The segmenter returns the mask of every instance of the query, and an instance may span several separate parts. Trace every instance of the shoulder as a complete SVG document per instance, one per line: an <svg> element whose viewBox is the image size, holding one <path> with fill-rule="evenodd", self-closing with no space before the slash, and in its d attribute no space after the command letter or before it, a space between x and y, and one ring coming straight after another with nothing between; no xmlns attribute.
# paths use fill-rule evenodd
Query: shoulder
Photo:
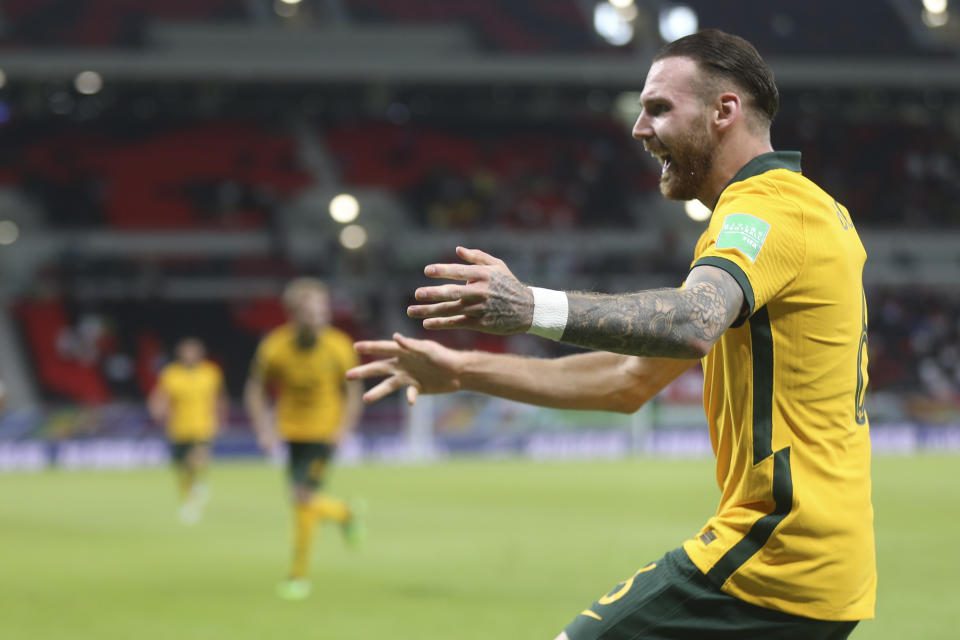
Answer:
<svg viewBox="0 0 960 640"><path fill-rule="evenodd" d="M216 363L210 360L205 360L202 366L205 374L218 379L222 376L222 370L220 366Z"/></svg>
<svg viewBox="0 0 960 640"><path fill-rule="evenodd" d="M326 327L324 334L324 339L341 344L348 344L352 346L353 340L346 332L335 327Z"/></svg>
<svg viewBox="0 0 960 640"><path fill-rule="evenodd" d="M291 336L291 329L289 325L283 325L270 331L261 339L260 346L260 350L272 351L276 350L283 344L289 340Z"/></svg>
<svg viewBox="0 0 960 640"><path fill-rule="evenodd" d="M325 331L323 340L325 345L333 352L343 365L348 368L356 364L358 357L355 350L352 337L341 330L331 327Z"/></svg>
<svg viewBox="0 0 960 640"><path fill-rule="evenodd" d="M158 373L158 379L163 382L177 376L181 371L181 367L174 361L163 366Z"/></svg>
<svg viewBox="0 0 960 640"><path fill-rule="evenodd" d="M733 183L724 190L717 204L715 212L729 211L733 208L750 207L798 210L798 199L811 189L820 189L798 172L781 168L777 168Z"/></svg>

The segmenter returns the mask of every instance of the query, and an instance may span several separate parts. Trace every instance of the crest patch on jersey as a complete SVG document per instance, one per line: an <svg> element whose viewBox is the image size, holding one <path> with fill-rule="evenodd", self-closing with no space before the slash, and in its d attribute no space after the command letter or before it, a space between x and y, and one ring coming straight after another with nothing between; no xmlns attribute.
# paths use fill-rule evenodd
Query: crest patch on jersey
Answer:
<svg viewBox="0 0 960 640"><path fill-rule="evenodd" d="M755 261L764 243L770 228L770 223L751 215L742 213L733 213L725 217L716 241L716 249L732 248L736 249L745 255L751 262Z"/></svg>

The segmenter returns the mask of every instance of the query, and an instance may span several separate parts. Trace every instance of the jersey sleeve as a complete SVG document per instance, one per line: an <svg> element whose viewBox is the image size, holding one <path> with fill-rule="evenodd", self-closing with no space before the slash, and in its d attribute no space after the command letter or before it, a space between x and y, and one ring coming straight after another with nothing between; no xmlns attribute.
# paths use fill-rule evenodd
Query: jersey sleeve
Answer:
<svg viewBox="0 0 960 640"><path fill-rule="evenodd" d="M749 190L722 201L714 212L709 229L700 243L692 267L707 265L719 268L730 274L740 285L749 310L746 316L738 320L733 326L741 325L756 309L761 308L776 297L798 274L803 264L805 253L802 213L796 205L774 194L764 193L762 188L753 187Z"/></svg>

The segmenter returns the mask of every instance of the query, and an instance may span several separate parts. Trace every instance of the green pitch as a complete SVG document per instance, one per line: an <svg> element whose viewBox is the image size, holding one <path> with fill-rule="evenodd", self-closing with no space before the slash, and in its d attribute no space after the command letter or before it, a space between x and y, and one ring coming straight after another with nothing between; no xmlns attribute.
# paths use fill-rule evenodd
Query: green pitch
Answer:
<svg viewBox="0 0 960 640"><path fill-rule="evenodd" d="M336 529L324 530L314 558L314 594L304 602L279 601L273 591L287 564L289 527L280 469L259 465L220 465L211 476L213 497L203 522L188 528L176 522L173 479L166 470L127 472L58 472L0 476L0 636L13 639L88 638L97 640L319 638L342 640L388 638L409 640L495 638L551 640L572 617L615 584L695 531L716 505L711 462L637 459L605 463L456 462L419 467L373 465L335 470L330 489L337 494L365 496L369 504L369 538L362 552L345 551ZM876 459L874 481L881 582L879 620L860 625L854 639L957 638L956 603L960 602L958 554L952 538L957 528L957 457L928 457Z"/></svg>

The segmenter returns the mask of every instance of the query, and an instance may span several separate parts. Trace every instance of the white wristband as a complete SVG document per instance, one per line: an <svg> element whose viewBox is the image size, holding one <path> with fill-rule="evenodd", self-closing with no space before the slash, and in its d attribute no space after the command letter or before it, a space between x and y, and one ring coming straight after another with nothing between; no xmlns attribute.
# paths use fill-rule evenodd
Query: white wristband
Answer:
<svg viewBox="0 0 960 640"><path fill-rule="evenodd" d="M534 300L534 312L531 327L526 332L556 341L560 340L566 327L568 316L568 299L565 292L535 287L530 287Z"/></svg>

